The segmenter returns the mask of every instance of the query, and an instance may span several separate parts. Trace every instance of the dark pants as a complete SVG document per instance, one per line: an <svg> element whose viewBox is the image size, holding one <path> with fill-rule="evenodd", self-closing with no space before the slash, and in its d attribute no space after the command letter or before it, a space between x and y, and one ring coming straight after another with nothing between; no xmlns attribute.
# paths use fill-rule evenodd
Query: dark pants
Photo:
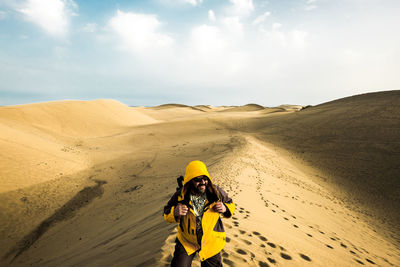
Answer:
<svg viewBox="0 0 400 267"><path fill-rule="evenodd" d="M196 252L190 255L188 255L185 249L178 239L176 239L176 242L174 255L171 263L171 267L190 267L193 259L196 253ZM207 259L206 260L201 262L201 267L221 267L222 265L220 252L212 257Z"/></svg>

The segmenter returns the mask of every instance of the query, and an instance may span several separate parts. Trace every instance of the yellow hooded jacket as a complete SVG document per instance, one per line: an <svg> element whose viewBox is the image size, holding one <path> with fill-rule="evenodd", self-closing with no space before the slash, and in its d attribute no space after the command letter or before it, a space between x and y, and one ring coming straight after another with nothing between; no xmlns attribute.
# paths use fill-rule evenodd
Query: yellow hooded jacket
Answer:
<svg viewBox="0 0 400 267"><path fill-rule="evenodd" d="M178 190L171 198L167 205L164 208L164 218L167 222L174 223L179 223L177 237L189 256L199 250L199 254L201 262L217 254L224 248L226 241L226 234L224 230L221 218L219 213L214 211L213 208L217 201L221 201L227 207L226 211L223 215L228 218L232 216L235 209L235 205L224 190L213 184L210 176L204 163L200 161L192 161L187 165L182 190ZM196 217L190 199L190 192L187 192L187 183L194 178L203 175L209 177L209 183L206 192L207 198L202 219L202 225L203 235L200 242L198 242L196 232ZM174 215L174 209L178 203L184 204L189 208L188 212L185 216L181 216L178 220Z"/></svg>

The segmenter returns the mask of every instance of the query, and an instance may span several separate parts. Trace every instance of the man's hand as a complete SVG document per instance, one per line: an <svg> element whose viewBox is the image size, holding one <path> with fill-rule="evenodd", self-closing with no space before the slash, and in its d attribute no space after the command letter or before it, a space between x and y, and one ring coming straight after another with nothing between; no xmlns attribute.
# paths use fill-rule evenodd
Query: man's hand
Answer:
<svg viewBox="0 0 400 267"><path fill-rule="evenodd" d="M221 213L225 213L226 211L226 206L221 202L217 202L214 206L214 208L213 206L214 211Z"/></svg>
<svg viewBox="0 0 400 267"><path fill-rule="evenodd" d="M185 216L187 214L188 210L187 206L179 203L178 204L175 208L174 211L174 216L176 217Z"/></svg>

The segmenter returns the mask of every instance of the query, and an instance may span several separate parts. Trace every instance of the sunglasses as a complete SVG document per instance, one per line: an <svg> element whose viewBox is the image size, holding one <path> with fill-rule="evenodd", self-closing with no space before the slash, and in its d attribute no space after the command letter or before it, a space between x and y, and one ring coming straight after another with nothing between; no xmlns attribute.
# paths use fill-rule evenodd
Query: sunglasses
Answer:
<svg viewBox="0 0 400 267"><path fill-rule="evenodd" d="M193 181L198 183L202 181L207 181L208 179L208 177L197 177L192 179Z"/></svg>

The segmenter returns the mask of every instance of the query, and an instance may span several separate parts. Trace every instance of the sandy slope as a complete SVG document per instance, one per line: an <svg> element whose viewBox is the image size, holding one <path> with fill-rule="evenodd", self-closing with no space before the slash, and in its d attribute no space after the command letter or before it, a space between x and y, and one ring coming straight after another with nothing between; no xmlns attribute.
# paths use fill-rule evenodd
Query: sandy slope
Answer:
<svg viewBox="0 0 400 267"><path fill-rule="evenodd" d="M218 165L213 167L212 171L217 178L216 182L225 187L236 201L237 211L232 220L224 219L229 238L228 243L223 252L225 264L229 266L259 266L276 265L301 266L305 265L328 266L343 266L373 264L384 266L398 263L398 252L395 246L389 243L358 217L357 213L347 208L345 204L334 195L311 180L302 169L297 168L281 155L280 149L270 144L262 143L253 137L245 136L243 147L235 150ZM172 232L163 248L163 256L161 260L161 265L168 262L171 258L175 233Z"/></svg>
<svg viewBox="0 0 400 267"><path fill-rule="evenodd" d="M130 108L116 101L110 100L97 100L95 101L63 101L7 107L0 107L0 130L1 134L0 145L1 151L3 151L0 162L0 193L32 185L81 171L88 168L91 164L91 159L83 140L89 138L114 134L120 132L122 128L139 125L155 123L157 120Z"/></svg>
<svg viewBox="0 0 400 267"><path fill-rule="evenodd" d="M322 172L318 180L325 181L331 186L338 187L343 198L356 205L360 203L364 206L359 210L364 213L369 213L377 219L388 224L392 230L388 235L400 242L398 234L400 230L400 188L398 184L400 171L400 145L399 141L400 133L400 90L368 94L346 98L323 104L281 117L266 117L255 125L258 138L272 142L285 148L291 153L291 157L297 157L316 168Z"/></svg>
<svg viewBox="0 0 400 267"><path fill-rule="evenodd" d="M2 156L0 160L3 171L0 182L0 238L1 264L15 266L110 266L143 266L166 265L173 251L174 226L162 221L162 208L176 188L176 176L183 174L186 163L194 159L204 160L217 183L226 188L238 206L234 218L224 220L229 240L223 254L224 263L229 266L257 266L290 265L340 266L359 265L399 266L400 260L397 229L379 220L379 212L373 209L367 211L355 202L346 198L351 185L343 184L339 172L325 175L324 153L318 149L329 128L320 128L321 142L306 142L299 144L296 138L306 138L308 131L300 131L298 127L311 126L306 122L325 121L332 111L340 114L346 105L339 103L315 111L315 107L298 112L278 110L269 114L264 111L220 112L215 107L200 107L194 108L174 105L158 108L130 108L112 101L75 102L72 109L65 108L64 103L37 104L36 108L54 116L44 120L28 116L36 112L21 112L26 106L14 107L16 115L0 116L0 127L8 131L2 131L1 142L2 151L10 151L10 157ZM358 169L339 161L344 150L331 148L329 155L337 155L333 165L339 169L346 168L353 178ZM397 154L385 151L388 155L380 165L390 164ZM49 165L49 172L34 164L36 157ZM19 166L26 166L28 161L32 172L24 173ZM368 109L372 102L360 103L352 104ZM381 102L393 100L381 93ZM318 139L318 129L313 128L313 139ZM306 157L307 153L316 154L320 159ZM388 214L397 214L396 210L387 209ZM75 149L63 151L64 145ZM9 114L1 107L0 114ZM383 143L376 134L377 144ZM349 133L346 140L354 141ZM394 113L392 120L400 118ZM84 124L93 127L91 132ZM305 153L297 153L300 147ZM72 170L66 173L62 167ZM352 183L359 187L355 178ZM290 134L291 129L299 134ZM355 107L355 114L361 114Z"/></svg>

